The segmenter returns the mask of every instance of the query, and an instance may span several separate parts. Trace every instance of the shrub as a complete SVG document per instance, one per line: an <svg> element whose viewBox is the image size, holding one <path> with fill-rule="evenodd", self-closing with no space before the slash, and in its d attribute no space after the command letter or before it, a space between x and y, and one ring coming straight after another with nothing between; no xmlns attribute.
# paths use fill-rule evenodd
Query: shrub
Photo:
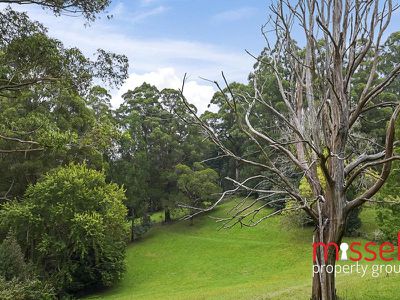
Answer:
<svg viewBox="0 0 400 300"><path fill-rule="evenodd" d="M51 285L41 282L34 273L32 268L25 262L21 248L12 234L9 234L0 245L0 299L5 300L19 300L54 299L55 297L54 291Z"/></svg>
<svg viewBox="0 0 400 300"><path fill-rule="evenodd" d="M146 214L138 220L136 220L133 224L131 228L131 241L133 241L141 238L145 233L149 231L153 224L153 223L150 218L150 216Z"/></svg>
<svg viewBox="0 0 400 300"><path fill-rule="evenodd" d="M391 201L396 201L399 203L393 203L389 204L381 205L377 211L377 220L378 226L383 235L386 240L397 240L397 235L400 230L400 198L398 197Z"/></svg>
<svg viewBox="0 0 400 300"><path fill-rule="evenodd" d="M183 194L182 200L192 207L206 207L212 205L216 199L216 194L220 192L221 188L218 184L218 175L216 171L203 165L200 163L194 163L192 168L186 165L178 164L175 168L175 172L177 176L177 186L182 196ZM193 226L193 217L190 217L191 223ZM194 213L195 210L191 209L190 214Z"/></svg>
<svg viewBox="0 0 400 300"><path fill-rule="evenodd" d="M4 277L0 276L0 295L2 300L45 300L56 299L53 288L48 284L42 282L36 278L21 280L14 278L8 282Z"/></svg>
<svg viewBox="0 0 400 300"><path fill-rule="evenodd" d="M361 235L360 234L359 229L360 229L362 224L361 220L359 216L360 213L362 208L360 207L353 209L349 214L347 218L346 228L345 233L346 236L352 236L352 237Z"/></svg>
<svg viewBox="0 0 400 300"><path fill-rule="evenodd" d="M44 277L52 282L59 292L74 292L92 286L109 286L122 277L124 269L124 258L126 242L128 233L125 218L127 210L123 204L124 197L124 191L116 185L106 183L104 174L87 168L86 165L72 165L51 171L35 185L28 188L23 202L14 202L6 204L0 212L0 234L12 230L16 233L17 239L23 250L39 269Z"/></svg>
<svg viewBox="0 0 400 300"><path fill-rule="evenodd" d="M288 200L285 204L285 208L286 210L282 212L282 223L287 227L300 227L313 225L314 223L311 217L302 209L294 209L300 206L297 201L293 200ZM299 185L299 191L302 197L306 199L309 203L313 202L313 195L310 184L308 182L305 176L301 178ZM317 171L319 179L323 188L326 188L326 181L321 169L322 168L318 168Z"/></svg>
<svg viewBox="0 0 400 300"><path fill-rule="evenodd" d="M285 205L285 209L289 209L282 212L282 224L287 228L292 228L308 226L314 223L313 222L313 221L309 215L302 209L295 209L300 206L297 201L293 200L288 200Z"/></svg>
<svg viewBox="0 0 400 300"><path fill-rule="evenodd" d="M25 263L24 256L22 252L21 248L13 235L10 232L7 237L3 241L0 246L0 276L2 276L4 280L9 281L13 279L13 278L24 279L27 277L27 264Z"/></svg>
<svg viewBox="0 0 400 300"><path fill-rule="evenodd" d="M397 240L397 234L400 230L400 187L399 183L400 179L400 162L393 162L392 172L389 177L382 189L379 192L377 196L378 200L388 203L382 204L378 207L377 214L377 220L379 228L382 232L386 240ZM400 151L400 149L396 149L397 155Z"/></svg>

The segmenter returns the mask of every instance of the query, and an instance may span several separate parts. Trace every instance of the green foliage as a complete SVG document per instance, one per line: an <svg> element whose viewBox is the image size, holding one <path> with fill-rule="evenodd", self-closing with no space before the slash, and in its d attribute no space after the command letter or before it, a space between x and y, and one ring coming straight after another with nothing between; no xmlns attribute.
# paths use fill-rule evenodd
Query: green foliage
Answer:
<svg viewBox="0 0 400 300"><path fill-rule="evenodd" d="M284 217L282 219L283 224L289 228L296 227L300 227L314 225L312 218L302 209L295 209L300 206L297 201L293 200L288 200L285 204L285 208L289 210L283 212L282 214ZM345 236L357 236L359 233L359 229L361 226L361 220L359 216L361 208L356 208L349 213L347 220L345 232ZM299 184L299 190L302 197L304 197L310 204L313 200L313 195L311 187L306 178L307 177L302 177ZM318 166L317 171L318 177L324 191L326 188L326 180L321 168ZM349 191L347 196L351 198L355 196L354 188L351 188Z"/></svg>
<svg viewBox="0 0 400 300"><path fill-rule="evenodd" d="M1 246L0 279L0 299L50 299L54 293L47 284L42 284L30 270L31 261L42 277L54 284L58 293L73 292L91 285L108 286L120 278L124 268L124 252L127 234L125 221L124 192L115 185L105 183L104 174L89 170L86 166L71 166L51 172L36 185L32 186L46 172L61 165L86 162L87 166L99 169L105 169L119 134L111 111L110 96L104 88L94 85L100 81L112 87L119 87L127 76L128 62L126 56L107 52L99 49L93 58L86 57L78 48L67 48L59 41L48 36L47 30L42 24L32 21L26 13L16 12L10 6L0 11L0 191L2 205L0 212L0 238L4 240L10 229L19 243L7 237ZM6 3L35 4L52 11L57 15L67 12L84 16L88 20L92 20L109 5L110 0L66 0L12 1ZM23 252L30 263L25 264Z"/></svg>
<svg viewBox="0 0 400 300"><path fill-rule="evenodd" d="M181 102L179 92L171 89L165 89L160 91L154 86L144 83L143 85L127 92L123 96L124 102L117 111L117 119L122 131L121 138L118 143L116 159L112 161L110 169L109 178L114 181L125 186L127 190L127 205L130 210L130 218L137 218L143 216L149 211L165 210L165 220L170 222L170 217L180 197L176 181L175 166L180 163L192 164L193 162L202 158L207 150L207 143L203 141L204 137L197 127L184 120L189 118L186 109Z"/></svg>
<svg viewBox="0 0 400 300"><path fill-rule="evenodd" d="M215 170L206 167L200 163L194 163L192 168L186 165L179 164L174 168L177 176L177 185L180 192L184 197L180 197L180 202L184 202L189 206L195 208L201 208L209 206L214 203L217 198L217 193L221 192L221 188L218 184L218 174ZM189 209L190 213L194 213L195 209ZM191 218L191 222L193 225L193 218Z"/></svg>
<svg viewBox="0 0 400 300"><path fill-rule="evenodd" d="M7 236L0 245L0 274L7 282L14 278L23 279L27 278L27 266L25 262L23 253L21 248L16 240L11 233L7 235Z"/></svg>
<svg viewBox="0 0 400 300"><path fill-rule="evenodd" d="M377 221L379 229L382 233L385 240L397 240L397 234L400 230L400 184L399 186L400 178L400 161L393 161L391 172L387 180L376 196L377 199L383 202L377 208ZM400 140L400 120L398 120L396 124L396 140ZM394 151L396 156L400 154L400 149L398 146ZM399 41L400 39L400 35L396 34ZM398 51L400 51L400 46L398 46Z"/></svg>
<svg viewBox="0 0 400 300"><path fill-rule="evenodd" d="M200 163L194 163L192 170L189 166L178 164L175 169L177 176L177 184L180 191L186 196L189 201L190 205L195 207L199 206L203 207L210 204L216 198L216 194L220 192L221 190L218 184L218 175L216 171L210 168L206 168L205 166Z"/></svg>
<svg viewBox="0 0 400 300"><path fill-rule="evenodd" d="M212 128L219 140L237 156L242 157L253 158L258 149L255 149L254 144L250 141L248 136L241 130L244 123L244 111L243 106L245 103L245 95L253 93L251 84L243 84L234 82L221 91L216 92L211 100L211 104L217 106L218 110L217 112L206 111L200 118ZM217 160L213 160L209 162L210 167L217 169L221 179L228 177L235 179L237 181L243 180L247 176L249 172L257 172L258 170L253 167L250 168L244 163L227 156L222 156ZM211 157L217 157L222 155L221 150L213 144ZM224 189L232 188L232 182L223 180L222 183Z"/></svg>
<svg viewBox="0 0 400 300"><path fill-rule="evenodd" d="M45 300L56 299L54 291L52 287L48 284L44 284L39 280L35 278L22 281L15 278L11 280L7 281L4 277L0 276L0 296L2 300Z"/></svg>
<svg viewBox="0 0 400 300"><path fill-rule="evenodd" d="M131 241L136 240L142 237L145 233L149 231L153 224L153 221L151 220L149 215L145 215L139 219L133 220L133 224L131 228L132 232L131 235Z"/></svg>
<svg viewBox="0 0 400 300"><path fill-rule="evenodd" d="M395 241L397 239L397 235L400 230L400 199L398 198L396 199L397 203L392 204L383 206L378 209L377 214L377 220L380 230L383 234L385 240Z"/></svg>
<svg viewBox="0 0 400 300"><path fill-rule="evenodd" d="M386 204L381 204L377 210L377 220L379 227L379 229L383 232L384 236L387 240L397 240L397 234L400 230L400 188L399 184L400 180L400 163L398 162L393 163L392 172L384 186L380 191L377 198L382 201L386 201ZM396 151L399 152L400 148Z"/></svg>
<svg viewBox="0 0 400 300"><path fill-rule="evenodd" d="M127 76L128 63L125 56L99 50L94 59L88 58L77 48L67 48L59 41L48 36L46 30L41 24L31 21L27 15L8 8L0 13L0 32L4 33L0 39L0 174L0 194L9 199L22 196L28 184L35 183L38 178L51 169L72 162L85 162L92 167L99 169L107 167L107 160L111 153L110 149L115 143L118 133L111 113L110 96L105 89L93 84L100 80L113 86L119 86ZM55 5L62 5L58 1ZM79 5L79 1L73 4Z"/></svg>
<svg viewBox="0 0 400 300"><path fill-rule="evenodd" d="M345 232L345 236L359 236L360 234L360 229L362 225L362 222L360 216L362 209L363 208L359 207L354 209L349 213L347 220Z"/></svg>
<svg viewBox="0 0 400 300"><path fill-rule="evenodd" d="M387 123L399 98L400 92L400 80L398 76L381 94L372 101L369 101L366 105L363 113L358 125L357 131L366 141L359 140L359 148L362 152L366 151L371 153L378 152L385 143L386 129L383 125ZM392 72L394 67L398 64L398 59L400 56L400 32L392 32L382 47L375 78L372 78L374 84L379 84ZM365 60L355 74L352 86L352 99L358 99L368 81L368 77L372 67L374 59L369 52L367 55L369 59ZM372 109L376 104L385 103L389 104L377 109ZM371 139L374 143L370 144Z"/></svg>
<svg viewBox="0 0 400 300"><path fill-rule="evenodd" d="M54 12L54 14L59 15L63 13L83 15L86 19L90 20L94 20L97 14L105 10L109 5L111 1L109 0L29 0L25 1L13 0L8 0L6 1L2 1L8 4L16 3L19 4L35 4L40 6L45 9L48 9Z"/></svg>
<svg viewBox="0 0 400 300"><path fill-rule="evenodd" d="M295 209L300 206L297 201L293 200L288 200L285 204L285 209L288 209L281 214L285 217L282 220L284 225L288 227L299 227L308 226L314 224L313 220L311 218L304 210L300 209ZM300 195L304 198L310 203L313 201L313 193L310 185L305 176L303 176L300 181L299 186ZM317 174L320 182L323 189L326 189L326 180L321 168L319 166L317 169Z"/></svg>
<svg viewBox="0 0 400 300"><path fill-rule="evenodd" d="M313 197L313 193L311 189L311 187L305 176L304 175L300 181L299 188L299 189L301 196L305 198L309 201L311 201ZM322 189L325 190L326 188L326 180L321 168L319 166L317 169L317 175L321 185Z"/></svg>
<svg viewBox="0 0 400 300"><path fill-rule="evenodd" d="M287 229L291 229L299 227L309 226L309 225L313 224L313 220L311 218L304 210L300 209L298 209L300 206L298 202L294 200L288 200L285 204L285 208L286 210L282 212L282 223Z"/></svg>
<svg viewBox="0 0 400 300"><path fill-rule="evenodd" d="M33 262L37 266L41 269L43 276L47 277L59 291L74 292L93 285L108 286L120 279L124 270L124 254L127 237L127 229L125 220L126 209L123 203L125 198L124 191L115 184L106 183L104 174L90 169L85 165L71 165L67 167L57 169L49 173L35 185L28 188L23 202L13 202L5 204L0 212L0 229L3 234L13 229L23 250Z"/></svg>
<svg viewBox="0 0 400 300"><path fill-rule="evenodd" d="M54 289L47 283L41 282L34 273L32 266L31 266L25 262L22 250L18 243L12 234L10 232L0 245L0 291L1 299L19 299L23 300L50 299L55 299Z"/></svg>

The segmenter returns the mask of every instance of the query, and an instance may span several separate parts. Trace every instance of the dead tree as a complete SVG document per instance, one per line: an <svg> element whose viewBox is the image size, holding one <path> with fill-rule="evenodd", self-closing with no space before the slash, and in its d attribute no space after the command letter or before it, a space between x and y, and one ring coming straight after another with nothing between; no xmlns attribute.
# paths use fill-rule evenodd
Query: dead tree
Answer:
<svg viewBox="0 0 400 300"><path fill-rule="evenodd" d="M195 120L222 151L224 156L229 156L240 162L256 166L272 175L257 174L240 182L231 178L237 188L225 192L216 204L206 209L198 209L196 214L211 210L228 195L240 189L260 193L264 199L269 198L279 201L285 199L294 199L299 204L295 209L305 210L317 225L312 241L326 243L333 242L340 244L344 233L347 217L351 211L368 201L374 201L373 197L383 185L390 174L392 161L400 158L394 153L395 139L395 122L400 112L400 103L380 101L378 97L400 74L400 62L396 62L390 74L384 76L378 72L382 60L381 55L384 35L392 18L392 13L398 8L390 1L310 0L279 0L271 8L270 20L263 31L267 44L265 53L267 58L261 62L267 64L274 75L280 91L280 96L286 107L285 113L276 108L270 99L265 99L261 83L254 77L254 95L243 95L244 102L236 100L237 95L231 95L225 99L238 113L237 120L241 128L259 149L265 158L239 157L218 139L213 130L192 111L192 115ZM385 144L380 151L362 153L354 149L355 129L365 111L390 106L394 108L386 129ZM337 298L334 274L323 271L313 277L312 299L332 300ZM265 107L278 121L286 139L273 139L266 129L255 124L254 108L257 104ZM254 216L259 208L249 212L251 205L246 205L225 221L252 226L267 218L282 212L278 211L255 221ZM288 178L288 165L305 176L312 190L314 199L305 199L294 184ZM364 184L355 199L349 199L347 190L371 168L380 172L370 184ZM355 96L353 82L358 70L368 62L369 67L366 83L361 93ZM329 251L327 261L321 248L314 263L320 265L335 265L335 251ZM273 182L277 190L260 189L259 180ZM326 184L322 184L317 170L321 170ZM181 95L189 110L191 109L182 91ZM240 115L237 105L246 111ZM258 182L257 186L251 185L254 180ZM252 217L250 222L246 223L247 217Z"/></svg>

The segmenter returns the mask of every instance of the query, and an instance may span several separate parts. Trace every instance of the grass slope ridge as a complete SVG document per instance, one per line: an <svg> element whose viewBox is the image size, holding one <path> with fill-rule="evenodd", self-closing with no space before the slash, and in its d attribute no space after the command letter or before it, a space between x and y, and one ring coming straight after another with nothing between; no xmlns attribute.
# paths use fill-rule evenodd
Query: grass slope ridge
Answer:
<svg viewBox="0 0 400 300"><path fill-rule="evenodd" d="M88 298L95 299L236 299L309 299L311 289L312 255L312 229L287 230L282 227L280 217L269 219L253 228L243 228L237 227L227 230L218 230L219 225L205 215L195 220L195 226L189 226L187 222L180 222L170 225L157 225L140 241L129 246L127 253L127 271L123 281L115 287L101 294ZM398 299L398 284L400 277L396 275L382 275L376 278L367 275L363 278L356 274L348 275L338 274L337 285L341 299ZM213 215L223 216L234 203L230 202L223 205L216 210ZM373 223L373 213L367 211L362 218L369 224ZM365 241L358 239L346 239L350 241ZM373 226L369 225L367 230L374 230Z"/></svg>

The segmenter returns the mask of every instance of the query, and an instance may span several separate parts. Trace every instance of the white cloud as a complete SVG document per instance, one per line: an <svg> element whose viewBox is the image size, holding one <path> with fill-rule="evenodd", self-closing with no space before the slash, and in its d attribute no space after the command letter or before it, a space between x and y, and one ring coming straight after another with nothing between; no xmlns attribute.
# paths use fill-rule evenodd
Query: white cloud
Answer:
<svg viewBox="0 0 400 300"><path fill-rule="evenodd" d="M140 0L140 4L143 6L147 6L152 4L158 1L159 0Z"/></svg>
<svg viewBox="0 0 400 300"><path fill-rule="evenodd" d="M63 31L62 29L58 31L57 36L61 36L63 41L70 46L79 45L80 49L84 50L87 55L91 55L98 48L104 49L118 53L122 53L128 56L130 64L131 72L140 73L146 73L151 72L160 68L166 68L172 66L180 73L188 73L195 78L202 77L209 79L221 79L220 75L223 70L230 81L236 81L245 82L248 74L251 70L254 60L243 51L243 53L232 52L223 48L208 44L190 41L167 39L142 39L129 37L123 34L103 31L102 35L93 34L88 31L77 35L72 31Z"/></svg>
<svg viewBox="0 0 400 300"><path fill-rule="evenodd" d="M123 3L119 1L110 12L116 15L114 19L108 20L104 18L96 21L88 26L84 26L85 21L80 18L73 18L64 16L56 17L50 12L31 6L18 7L27 11L32 18L41 22L49 28L49 35L59 39L68 47L79 47L86 55L91 56L99 48L109 51L127 55L129 59L131 76L152 76L152 82L160 88L168 87L175 88L180 87L184 73L188 73L192 79L187 84L187 94L190 88L192 100L200 110L204 110L213 93L213 89L198 78L200 77L221 81L221 70L227 77L228 81L247 82L247 74L251 71L254 60L243 51L231 50L222 46L191 40L185 40L161 38L142 38L128 31L122 30L119 20L127 14ZM114 105L118 105L120 98L113 100ZM173 73L165 73L167 69L173 68ZM155 82L156 78L164 78L162 82ZM122 94L117 91L112 91L113 95ZM132 25L133 31L135 31L135 25ZM202 103L207 99L207 103Z"/></svg>
<svg viewBox="0 0 400 300"><path fill-rule="evenodd" d="M151 8L142 8L133 13L132 14L123 2L119 2L110 10L110 15L112 15L114 19L116 19L134 24L135 23L141 22L151 17L159 15L164 13L169 9L164 6L159 6Z"/></svg>
<svg viewBox="0 0 400 300"><path fill-rule="evenodd" d="M217 21L236 21L248 18L254 15L256 11L255 8L249 7L243 7L241 8L224 11L213 16L213 19Z"/></svg>
<svg viewBox="0 0 400 300"><path fill-rule="evenodd" d="M127 16L127 19L131 22L135 23L143 20L153 16L159 15L167 11L167 8L163 6L159 6L152 9L140 12L136 14L129 16Z"/></svg>
<svg viewBox="0 0 400 300"><path fill-rule="evenodd" d="M195 77L204 77L210 79L219 79L221 70L225 72L229 80L245 82L255 60L242 51L232 50L222 46L190 40L169 39L165 38L143 38L127 31L123 32L117 16L113 20L101 19L87 26L83 26L85 21L80 18L73 18L64 16L56 17L51 13L36 7L24 6L24 10L28 9L30 17L45 24L49 29L49 34L61 40L68 47L78 47L87 55L92 55L99 48L127 55L131 66L131 71L139 74L151 72L158 69L173 66L178 73L188 73ZM112 12L126 15L124 5L117 3ZM134 30L136 26L132 25Z"/></svg>
<svg viewBox="0 0 400 300"><path fill-rule="evenodd" d="M185 97L190 103L195 105L198 110L199 115L206 110L213 111L217 110L214 105L208 106L215 92L215 90L210 86L202 85L195 81L189 81L185 83L184 92Z"/></svg>
<svg viewBox="0 0 400 300"><path fill-rule="evenodd" d="M84 27L81 22L68 19L68 27L65 23L63 17L56 19L51 14L46 14L42 11L32 16L48 26L50 35L60 39L65 45L70 47L77 46L88 56L92 55L99 48L118 53L127 55L129 59L131 76L119 91L111 91L113 98L113 106L117 107L121 102L121 95L128 89L132 89L146 81L160 88L179 88L182 83L183 74L188 73L192 79L187 82L185 92L192 103L198 108L199 112L204 112L214 92L214 88L198 79L201 77L213 80L221 80L220 72L224 71L229 81L245 82L253 64L254 60L244 52L240 53L228 50L218 46L199 42L173 39L148 39L129 36L125 33L115 31L111 21L98 21L88 27Z"/></svg>
<svg viewBox="0 0 400 300"><path fill-rule="evenodd" d="M155 86L160 90L166 88L170 88L177 89L181 88L183 76L179 78L179 76L174 68L162 68L155 71L142 74L132 73L124 84L113 98L112 103L113 107L118 107L122 102L122 95L129 90L132 90L145 82ZM185 83L184 94L189 102L195 105L198 108L199 114L205 111L215 91L213 87L207 84L202 84L190 79Z"/></svg>

